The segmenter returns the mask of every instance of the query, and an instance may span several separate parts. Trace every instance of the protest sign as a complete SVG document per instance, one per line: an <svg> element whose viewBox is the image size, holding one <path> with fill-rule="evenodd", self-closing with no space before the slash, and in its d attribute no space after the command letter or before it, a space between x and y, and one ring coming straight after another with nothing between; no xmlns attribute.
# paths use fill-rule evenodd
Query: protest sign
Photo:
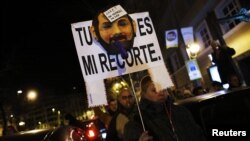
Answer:
<svg viewBox="0 0 250 141"><path fill-rule="evenodd" d="M166 71L167 72L163 74L168 74L164 63L160 48L153 25L150 17L147 11L142 13L131 14L132 19L136 22L136 35L132 49L127 51L128 55L126 59L122 58L120 54L112 55L108 54L100 44L100 43L93 39L90 30L92 23L91 21L86 21L77 23L73 23L71 26L75 44L82 72L87 89L88 101L89 107L100 105L107 104L105 89L103 84L103 80L107 78L123 75L140 71L148 69L154 70L154 68L163 67L162 71ZM173 85L171 80L169 76L163 77L165 76L160 76L168 82L169 86Z"/></svg>

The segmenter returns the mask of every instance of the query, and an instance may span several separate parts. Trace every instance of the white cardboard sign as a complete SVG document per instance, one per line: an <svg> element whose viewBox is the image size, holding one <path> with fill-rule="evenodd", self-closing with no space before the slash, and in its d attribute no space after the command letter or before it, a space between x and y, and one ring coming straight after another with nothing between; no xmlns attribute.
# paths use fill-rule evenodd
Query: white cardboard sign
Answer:
<svg viewBox="0 0 250 141"><path fill-rule="evenodd" d="M107 104L106 95L104 85L102 85L104 79L141 71L143 70L150 69L154 70L154 68L161 67L165 68L166 73L162 73L168 75L163 59L158 41L155 32L151 19L147 11L142 13L136 13L130 15L135 22L137 27L136 34L133 47L128 53L129 58L124 59L119 55L108 55L101 45L92 37L89 30L92 24L92 21L88 21L76 23L71 24L71 27L78 56L82 72L87 89L88 101L89 107ZM160 77L166 79L167 83L172 86L172 82L169 76L164 77L162 74Z"/></svg>

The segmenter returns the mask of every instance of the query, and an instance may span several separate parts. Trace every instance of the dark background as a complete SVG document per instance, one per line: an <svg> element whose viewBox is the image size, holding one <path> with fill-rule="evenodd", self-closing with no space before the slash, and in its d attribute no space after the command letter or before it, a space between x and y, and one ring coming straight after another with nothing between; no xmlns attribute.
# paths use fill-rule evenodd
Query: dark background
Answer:
<svg viewBox="0 0 250 141"><path fill-rule="evenodd" d="M164 42L164 30L160 30L156 23L161 23L162 12L168 4L168 1L164 0L149 0L146 2L143 0L39 0L33 1L27 0L23 1L15 0L3 0L1 3L1 31L0 62L0 94L7 96L11 94L15 95L18 89L27 90L35 88L39 90L49 89L55 91L59 94L65 94L77 91L85 92L84 81L79 63L70 24L83 21L92 20L97 11L109 5L120 4L126 9L128 13L143 12L148 11L153 22L156 31L162 31L162 33L157 33L159 42L165 49Z"/></svg>
<svg viewBox="0 0 250 141"><path fill-rule="evenodd" d="M109 4L119 3L123 3L126 1L112 0L50 0L28 1L6 0L1 2L1 15L3 20L1 30L3 42L1 44L0 63L0 87L2 91L6 91L10 90L15 93L18 89L26 89L34 87L41 89L53 89L62 93L66 93L75 87L81 91L84 90L84 82L74 43L73 36L71 30L71 24L77 22L91 20L96 12Z"/></svg>

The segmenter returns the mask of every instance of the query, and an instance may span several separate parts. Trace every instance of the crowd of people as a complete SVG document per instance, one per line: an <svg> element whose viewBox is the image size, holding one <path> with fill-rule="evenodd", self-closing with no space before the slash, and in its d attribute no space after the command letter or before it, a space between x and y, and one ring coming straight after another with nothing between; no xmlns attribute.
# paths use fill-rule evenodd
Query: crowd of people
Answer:
<svg viewBox="0 0 250 141"><path fill-rule="evenodd" d="M237 75L233 74L229 75L226 85L227 84L228 84L227 86L223 86L223 83L217 81L213 81L211 82L209 87L198 86L188 85L181 88L177 89L174 87L170 88L169 91L169 92L173 99L178 100L180 100L196 96L205 94L210 93L216 92L222 90L235 90L235 89L243 87L242 83L240 79Z"/></svg>
<svg viewBox="0 0 250 141"><path fill-rule="evenodd" d="M106 112L101 111L99 107L94 107L95 116L101 120L107 129L107 136L106 141L188 141L204 141L206 138L201 127L196 123L191 114L185 107L174 105L174 101L217 91L224 90L223 85L228 82L229 86L228 90L233 90L236 88L241 87L241 82L238 76L232 74L235 74L234 68L232 64L231 57L235 52L234 50L228 47L222 47L212 41L211 46L213 50L213 60L218 66L219 72L222 79L222 83L215 81L212 82L209 88L204 88L201 86L189 87L191 86L185 86L181 89L177 89L174 87L165 90L157 90L153 81L149 75L143 77L140 82L140 99L138 103L130 87L124 87L120 89L116 99L108 99L108 103ZM121 54L123 58L127 58L126 51L132 48L136 30L136 24L128 14L127 14L118 19L113 22L111 22L104 13L104 11L100 11L93 20L92 27L90 28L93 36L103 47L109 54ZM68 121L68 125L79 127L81 128L82 122L78 120L70 114L66 114L64 118ZM10 131L14 131L12 128Z"/></svg>
<svg viewBox="0 0 250 141"><path fill-rule="evenodd" d="M143 77L140 84L140 100L137 106L135 99L136 98L129 87L125 87L121 88L118 95L116 100L117 106L115 114L110 113L111 121L109 122L107 136L106 141L148 141L153 140L157 141L174 140L195 140L199 141L206 140L202 130L195 122L190 112L186 108L179 106L173 104L174 100L169 94L167 90L157 91L154 83L148 74L147 76ZM102 117L102 114L98 113L96 116ZM110 102L107 108L107 110L110 106ZM107 111L109 115L108 109Z"/></svg>
<svg viewBox="0 0 250 141"><path fill-rule="evenodd" d="M186 141L184 140L201 141L206 140L206 137L204 133L202 128L197 124L193 118L191 113L186 108L181 106L177 106L173 104L176 99L172 92L176 89L173 88L169 90L157 90L154 83L148 74L141 79L140 84L140 98L134 96L137 96L132 92L131 88L127 86L120 88L119 92L117 95L116 99L112 98L108 100L108 104L105 108L104 112L98 107L93 108L95 113L95 117L99 119L106 126L107 130L107 136L106 141L166 141L164 140L173 141ZM219 91L224 89L221 82L213 81L209 90L204 89L201 87L197 87L192 90L193 91L189 90L189 86L182 90L184 95L182 98L188 98L188 96L186 95L193 96L204 94L210 92L214 92ZM68 121L67 125L75 126L81 128L82 123L70 114L66 114L64 118ZM229 86L228 90L232 90L242 85L236 76L232 75L230 79ZM136 98L140 99L139 102L136 102Z"/></svg>
<svg viewBox="0 0 250 141"><path fill-rule="evenodd" d="M163 141L170 140L168 141L185 140L191 140L195 141L195 140L199 141L206 140L202 130L195 122L192 116L188 110L183 107L174 105L173 101L166 90L157 91L155 85L150 76L145 76L141 81L141 99L139 103L140 111L142 112L136 112L132 119L127 123L125 127L124 138L125 141L151 141L149 140Z"/></svg>
<svg viewBox="0 0 250 141"><path fill-rule="evenodd" d="M107 141L146 141L155 140L159 141L172 140L206 140L203 131L195 121L190 112L186 108L179 106L173 104L176 99L177 101L176 92L174 96L173 92L175 89L157 91L155 87L154 83L149 75L143 77L140 84L140 100L137 106L135 99L136 98L129 87L121 88L116 100L117 106L116 111L108 112L111 110L107 110L108 114L110 113L111 120L106 128L108 128ZM205 89L201 87L196 87L191 90L187 86L182 91L183 98L205 94L210 92L214 92L224 90L222 83L213 80L209 89ZM228 90L232 90L241 86L241 83L235 75L232 75L229 82L229 86ZM110 102L106 109L110 109ZM101 113L97 114L97 116Z"/></svg>
<svg viewBox="0 0 250 141"><path fill-rule="evenodd" d="M106 141L152 141L150 140L159 141L163 141L167 140L172 141L186 141L184 140L200 141L207 140L202 129L194 120L191 113L184 107L172 104L177 100L183 99L208 93L216 92L224 89L222 83L215 81L211 82L209 89L205 89L200 86L192 89L186 85L181 91L177 90L173 87L169 89L157 91L154 83L149 75L145 75L140 82L140 94L138 99L129 86L126 86L119 89L119 92L115 98L108 99L108 104L105 108L104 112L98 107L93 108L95 113L96 118L99 118L107 128L107 136ZM233 90L242 86L239 79L236 75L231 75L228 80L229 87L228 90ZM75 126L79 126L82 124L69 114L64 117L69 121L69 125Z"/></svg>
<svg viewBox="0 0 250 141"><path fill-rule="evenodd" d="M98 108L94 108L95 113L103 122L108 130L106 140L109 141L186 141L201 141L206 140L203 131L195 121L189 111L185 107L173 105L174 101L204 94L206 93L219 91L224 89L222 84L229 83L229 91L241 86L239 77L231 75L235 72L232 64L231 57L235 52L234 50L228 47L224 47L220 46L214 42L210 42L213 49L213 60L218 66L219 73L222 77L222 83L216 81L212 82L210 88L204 88L201 86L190 87L186 86L181 89L172 88L161 90L157 90L154 83L149 75L142 78L140 85L140 99L137 103L137 98L132 92L130 87L124 87L120 89L116 99L108 100L107 112L103 112ZM95 40L99 42L108 54L121 54L122 58L127 58L126 51L131 49L135 35L136 27L135 23L129 15L125 14L120 17L118 16L114 21L109 19L109 16L105 15L105 11L109 8L105 8L104 10L99 11L95 17L94 17L91 29L91 33ZM110 8L108 12L112 11Z"/></svg>

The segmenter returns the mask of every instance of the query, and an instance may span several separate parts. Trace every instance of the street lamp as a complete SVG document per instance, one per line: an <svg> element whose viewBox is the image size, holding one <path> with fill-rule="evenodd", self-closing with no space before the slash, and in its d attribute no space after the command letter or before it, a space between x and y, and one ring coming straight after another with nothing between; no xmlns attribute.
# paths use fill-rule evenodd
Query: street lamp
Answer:
<svg viewBox="0 0 250 141"><path fill-rule="evenodd" d="M27 99L31 101L34 101L37 97L37 92L33 90L32 90L28 92L27 95Z"/></svg>
<svg viewBox="0 0 250 141"><path fill-rule="evenodd" d="M60 116L61 118L61 113L59 109L57 112L57 123L59 127L61 123L61 119Z"/></svg>
<svg viewBox="0 0 250 141"><path fill-rule="evenodd" d="M17 95L19 95L23 93L23 91L22 90L18 90L17 93Z"/></svg>
<svg viewBox="0 0 250 141"><path fill-rule="evenodd" d="M19 126L25 126L25 122L24 121L20 121L19 124Z"/></svg>
<svg viewBox="0 0 250 141"><path fill-rule="evenodd" d="M197 43L193 43L189 45L188 44L188 49L190 58L192 59L196 58L198 51L199 53L200 47Z"/></svg>
<svg viewBox="0 0 250 141"><path fill-rule="evenodd" d="M52 108L52 112L54 113L55 112L55 108Z"/></svg>
<svg viewBox="0 0 250 141"><path fill-rule="evenodd" d="M199 69L199 66L196 59L198 53L200 49L200 47L197 43L193 43L189 45L188 46L187 51L189 55L190 60L186 62L186 66L188 71L189 79L193 81L195 87L200 86L201 86L201 83L199 79L202 79L202 75Z"/></svg>

